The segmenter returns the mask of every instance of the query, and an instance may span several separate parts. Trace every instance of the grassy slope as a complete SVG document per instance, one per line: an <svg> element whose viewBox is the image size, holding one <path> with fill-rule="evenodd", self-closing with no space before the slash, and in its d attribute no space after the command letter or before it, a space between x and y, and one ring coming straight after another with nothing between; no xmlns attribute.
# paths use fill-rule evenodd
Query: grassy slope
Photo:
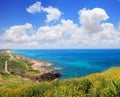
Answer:
<svg viewBox="0 0 120 97"><path fill-rule="evenodd" d="M79 78L72 79L60 80L61 81L43 82L40 83L36 82L26 81L25 85L21 85L21 80L18 86L14 87L13 87L10 82L8 85L8 89L6 86L5 88L3 87L0 91L0 97L120 97L120 67L114 67L109 69L108 70L101 73L92 74L88 76ZM14 80L14 83L17 85L17 80ZM5 80L1 78L0 78L0 80ZM17 78L20 80L20 79L18 76ZM8 80L10 80L9 77ZM14 78L13 76L12 78ZM12 82L12 79L11 80Z"/></svg>
<svg viewBox="0 0 120 97"><path fill-rule="evenodd" d="M7 62L8 64L8 69L10 73L14 75L18 75L22 73L37 72L38 74L38 72L33 70L31 66L32 64L29 59L23 57L19 55L13 54L11 52L11 55L13 58L11 61L10 56L9 54L0 52L1 57L0 58L0 74L4 74L6 72L4 71L5 57L8 56L9 57L7 61L9 62Z"/></svg>
<svg viewBox="0 0 120 97"><path fill-rule="evenodd" d="M31 67L32 63L26 58L17 58L18 55L14 54L10 54L14 57L13 58L12 60L8 60L8 69L11 74L10 75L5 72L4 69L5 60L3 60L5 56L9 56L8 54L0 52L1 55L0 60L0 89L7 88L15 88L22 85L23 84L27 84L32 82L33 81L23 78L25 79L22 79L21 74L22 75L35 75L39 73L39 72L32 69ZM25 81L23 82L22 80L23 80Z"/></svg>

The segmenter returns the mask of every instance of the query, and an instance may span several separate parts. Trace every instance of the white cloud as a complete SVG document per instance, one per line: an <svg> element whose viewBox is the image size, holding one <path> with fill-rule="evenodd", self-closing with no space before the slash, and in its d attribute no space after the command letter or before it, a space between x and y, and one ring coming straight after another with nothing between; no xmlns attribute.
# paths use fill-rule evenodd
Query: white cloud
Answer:
<svg viewBox="0 0 120 97"><path fill-rule="evenodd" d="M85 29L89 32L94 33L94 32L103 30L100 24L101 22L102 21L103 21L109 18L105 11L103 10L105 9L97 8L92 9L94 10L90 10L84 9L79 11L79 13L80 19L79 17L80 21L80 22Z"/></svg>
<svg viewBox="0 0 120 97"><path fill-rule="evenodd" d="M35 40L44 40L48 41L53 40L57 40L61 38L70 38L72 33L74 33L75 29L77 29L77 25L72 22L74 21L68 20L61 20L61 23L53 26L48 26L40 27L36 33L37 34L35 34L31 37ZM68 28L70 29L67 29Z"/></svg>
<svg viewBox="0 0 120 97"><path fill-rule="evenodd" d="M41 7L41 2L37 2L35 3L27 8L26 7L26 11L32 14L39 12L41 12L42 6Z"/></svg>
<svg viewBox="0 0 120 97"><path fill-rule="evenodd" d="M47 7L43 7L41 4L41 2L37 2L35 3L27 8L26 7L26 11L32 14L39 13L42 11L43 12L47 13L46 16L46 22L49 23L49 22L59 20L59 19L61 15L61 11L57 8L51 6Z"/></svg>
<svg viewBox="0 0 120 97"><path fill-rule="evenodd" d="M59 19L61 15L61 13L58 8L55 8L51 6L50 6L46 8L41 9L48 14L45 16L47 17L46 22L50 22L54 20L59 20Z"/></svg>
<svg viewBox="0 0 120 97"><path fill-rule="evenodd" d="M120 32L117 30L116 29L113 24L109 23L108 23L104 20L107 20L109 17L105 11L104 9L99 8L96 8L92 9L83 9L79 11L79 17L81 25L75 24L72 20L67 20L63 19L59 21L61 22L55 25L47 25L40 27L36 30L35 31L37 32L32 33L32 35L29 34L29 32L33 31L33 28L31 24L27 23L25 25L21 25L13 26L6 30L4 34L1 36L3 37L1 41L9 41L8 44L0 45L3 47L9 47L14 45L19 48L42 48L120 48ZM10 42L14 42L15 43L10 43Z"/></svg>
<svg viewBox="0 0 120 97"><path fill-rule="evenodd" d="M13 42L21 42L24 41L22 42L26 41L30 41L30 36L29 35L33 29L32 24L27 23L24 25L19 25L13 26L6 30L2 36L2 38L4 41Z"/></svg>

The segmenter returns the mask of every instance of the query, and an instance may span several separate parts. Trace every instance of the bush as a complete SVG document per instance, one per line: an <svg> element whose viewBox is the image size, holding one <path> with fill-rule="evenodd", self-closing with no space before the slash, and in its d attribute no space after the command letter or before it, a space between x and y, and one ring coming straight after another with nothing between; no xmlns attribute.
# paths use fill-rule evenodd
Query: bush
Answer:
<svg viewBox="0 0 120 97"><path fill-rule="evenodd" d="M106 93L104 93L104 96L109 97L120 97L120 81L114 82L116 81L112 81L109 87L106 91Z"/></svg>

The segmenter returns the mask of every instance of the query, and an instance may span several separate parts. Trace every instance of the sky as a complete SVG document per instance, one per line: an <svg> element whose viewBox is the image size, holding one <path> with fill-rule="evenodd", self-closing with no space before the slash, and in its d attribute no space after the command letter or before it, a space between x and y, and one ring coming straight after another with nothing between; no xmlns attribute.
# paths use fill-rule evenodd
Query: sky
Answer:
<svg viewBox="0 0 120 97"><path fill-rule="evenodd" d="M82 49L101 48L105 49L112 48L120 48L120 0L0 0L0 49L78 49Z"/></svg>

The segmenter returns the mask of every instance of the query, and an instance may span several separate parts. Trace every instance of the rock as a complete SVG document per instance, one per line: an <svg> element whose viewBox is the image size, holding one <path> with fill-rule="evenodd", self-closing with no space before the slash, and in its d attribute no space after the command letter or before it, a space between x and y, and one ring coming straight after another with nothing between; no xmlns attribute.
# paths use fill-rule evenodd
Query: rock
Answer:
<svg viewBox="0 0 120 97"><path fill-rule="evenodd" d="M54 70L63 70L63 68L56 68L55 66Z"/></svg>
<svg viewBox="0 0 120 97"><path fill-rule="evenodd" d="M38 76L37 79L39 82L44 81L49 81L54 80L60 77L61 76L62 76L60 73L52 72L48 73L46 73Z"/></svg>
<svg viewBox="0 0 120 97"><path fill-rule="evenodd" d="M40 81L38 82L45 81L51 81L57 79L61 76L63 76L59 73L53 72L48 72L50 73L45 73L41 75L35 76L28 75L24 75L24 78L26 78L30 79L34 81Z"/></svg>

